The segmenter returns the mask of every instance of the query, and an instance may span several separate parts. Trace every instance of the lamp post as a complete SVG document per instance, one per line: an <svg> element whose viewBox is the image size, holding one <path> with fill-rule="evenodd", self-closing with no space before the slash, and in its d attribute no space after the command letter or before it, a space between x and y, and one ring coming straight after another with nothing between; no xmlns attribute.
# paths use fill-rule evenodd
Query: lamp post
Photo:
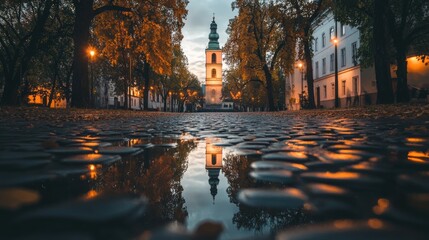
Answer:
<svg viewBox="0 0 429 240"><path fill-rule="evenodd" d="M335 19L335 36L333 40L332 38L332 41L334 45L334 63L335 77L334 81L335 95L335 108L337 108L340 106L338 92L338 53L337 49L338 47L337 28L337 22Z"/></svg>
<svg viewBox="0 0 429 240"><path fill-rule="evenodd" d="M95 55L96 54L94 49L90 49L89 51L90 61L90 69L91 75L90 82L91 80L90 87L90 103L93 108L95 106L94 95L94 80L93 63Z"/></svg>
<svg viewBox="0 0 429 240"><path fill-rule="evenodd" d="M128 93L128 98L129 98L128 103L128 107L129 109L133 108L131 106L131 102L132 98L131 93L132 75L132 62L131 55L129 52L129 76Z"/></svg>
<svg viewBox="0 0 429 240"><path fill-rule="evenodd" d="M301 87L300 102L301 108L303 108L304 94L303 81L304 83L304 67L302 63L300 62L298 65L298 67L301 73Z"/></svg>

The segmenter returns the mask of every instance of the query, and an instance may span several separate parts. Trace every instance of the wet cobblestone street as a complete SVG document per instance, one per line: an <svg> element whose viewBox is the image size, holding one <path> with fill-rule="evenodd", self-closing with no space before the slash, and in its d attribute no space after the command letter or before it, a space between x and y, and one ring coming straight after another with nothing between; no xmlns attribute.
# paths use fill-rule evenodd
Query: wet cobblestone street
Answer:
<svg viewBox="0 0 429 240"><path fill-rule="evenodd" d="M0 121L0 239L203 239L216 238L219 232L221 239L251 238L308 239L427 239L429 222L429 113L405 118L399 116L352 117L344 112L317 111L311 114L285 113L198 113L176 114L147 113L136 116L84 120L86 115L75 121L67 121L61 118L33 121L24 118L4 117Z"/></svg>

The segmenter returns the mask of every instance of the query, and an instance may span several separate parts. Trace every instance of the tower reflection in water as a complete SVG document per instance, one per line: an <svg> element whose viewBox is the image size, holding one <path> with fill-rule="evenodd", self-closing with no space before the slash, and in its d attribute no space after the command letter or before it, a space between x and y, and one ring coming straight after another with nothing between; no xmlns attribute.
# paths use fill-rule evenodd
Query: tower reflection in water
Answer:
<svg viewBox="0 0 429 240"><path fill-rule="evenodd" d="M215 141L217 140L213 139L208 138L207 140L206 138L206 163L205 167L208 172L209 179L208 182L210 185L210 192L213 198L213 205L215 202L215 197L217 194L217 187L219 183L219 177L220 171L222 167L222 148L214 145Z"/></svg>

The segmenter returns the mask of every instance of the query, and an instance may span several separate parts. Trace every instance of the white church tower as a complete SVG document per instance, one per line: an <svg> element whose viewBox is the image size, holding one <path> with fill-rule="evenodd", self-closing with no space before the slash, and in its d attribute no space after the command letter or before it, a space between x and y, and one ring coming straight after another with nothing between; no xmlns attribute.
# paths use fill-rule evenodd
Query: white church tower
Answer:
<svg viewBox="0 0 429 240"><path fill-rule="evenodd" d="M206 106L215 105L220 105L222 101L222 51L219 46L219 41L218 43L219 36L217 32L217 25L215 22L215 18L213 15L213 20L210 26L211 31L209 35L209 42L208 47L205 51L206 55L206 83L205 100Z"/></svg>

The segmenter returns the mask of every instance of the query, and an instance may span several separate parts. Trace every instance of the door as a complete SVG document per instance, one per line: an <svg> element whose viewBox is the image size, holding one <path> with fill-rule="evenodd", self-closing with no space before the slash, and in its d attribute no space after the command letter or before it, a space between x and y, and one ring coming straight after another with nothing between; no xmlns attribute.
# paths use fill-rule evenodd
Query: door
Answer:
<svg viewBox="0 0 429 240"><path fill-rule="evenodd" d="M320 106L320 87L317 87L316 90L316 107L319 108Z"/></svg>

